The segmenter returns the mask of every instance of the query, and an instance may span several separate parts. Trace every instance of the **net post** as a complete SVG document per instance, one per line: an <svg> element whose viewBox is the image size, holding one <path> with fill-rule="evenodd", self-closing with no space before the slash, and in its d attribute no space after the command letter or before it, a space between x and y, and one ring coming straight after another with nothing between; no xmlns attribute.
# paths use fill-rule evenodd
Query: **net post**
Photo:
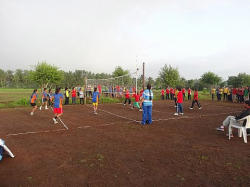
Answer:
<svg viewBox="0 0 250 187"><path fill-rule="evenodd" d="M87 91L87 77L85 74L84 81L85 84L84 89L84 102L86 105Z"/></svg>

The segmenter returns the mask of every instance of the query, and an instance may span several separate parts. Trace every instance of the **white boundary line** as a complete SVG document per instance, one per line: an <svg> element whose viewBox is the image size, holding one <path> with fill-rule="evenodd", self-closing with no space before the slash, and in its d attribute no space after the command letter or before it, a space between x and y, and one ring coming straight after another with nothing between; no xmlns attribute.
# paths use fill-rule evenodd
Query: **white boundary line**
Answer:
<svg viewBox="0 0 250 187"><path fill-rule="evenodd" d="M69 129L61 119L59 116L58 118L60 121L64 126L67 130ZM50 105L50 107L53 112L53 109Z"/></svg>
<svg viewBox="0 0 250 187"><path fill-rule="evenodd" d="M233 112L226 112L218 114L210 114L194 116L188 117L190 116L184 116L186 115L179 117L172 117L165 119L161 119L151 120L155 122L162 121L174 120L183 119L190 119L204 117L214 116L228 114L236 113L239 111L235 111ZM21 133L11 134L5 135L8 136L27 135L30 134L46 133L53 132L63 131L66 129L59 129L55 130L48 130L44 131L30 132ZM102 109L99 109L99 110L104 112L118 117L121 118L129 120L127 123L132 123L134 122L139 123L142 121L138 121L130 118L126 118L126 117L115 114ZM73 129L83 129L95 127L107 126L115 124L116 123L110 123L108 124L102 124L94 126L87 126L72 128ZM69 130L68 128L58 116L59 119L67 130ZM89 107L91 107L91 105L86 105ZM157 112L162 112L160 111L154 111ZM52 107L50 106L52 110L53 111Z"/></svg>

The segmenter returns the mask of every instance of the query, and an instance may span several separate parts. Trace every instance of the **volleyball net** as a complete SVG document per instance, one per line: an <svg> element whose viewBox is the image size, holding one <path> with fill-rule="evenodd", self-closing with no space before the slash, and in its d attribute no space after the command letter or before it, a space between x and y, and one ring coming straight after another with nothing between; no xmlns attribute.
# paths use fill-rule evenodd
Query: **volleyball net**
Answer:
<svg viewBox="0 0 250 187"><path fill-rule="evenodd" d="M116 97L123 96L125 92L129 92L129 94L133 94L138 92L138 91L142 89L142 84L141 86L140 81L138 85L138 76L137 78L140 69L138 67L135 72L115 77L105 78L107 79L87 79L86 82L86 92L87 96L91 96L94 89L96 87L100 94L101 94L108 97Z"/></svg>

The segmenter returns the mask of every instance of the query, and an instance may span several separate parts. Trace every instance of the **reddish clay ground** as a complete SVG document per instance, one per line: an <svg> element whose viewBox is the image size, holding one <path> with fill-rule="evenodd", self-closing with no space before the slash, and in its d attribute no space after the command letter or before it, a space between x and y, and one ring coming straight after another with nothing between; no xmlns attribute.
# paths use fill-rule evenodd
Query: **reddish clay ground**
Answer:
<svg viewBox="0 0 250 187"><path fill-rule="evenodd" d="M124 106L120 104L100 104L98 114L94 116L91 105L64 107L64 114L61 119L70 130L65 129L61 122L55 125L52 121L53 114L51 110L36 111L34 116L29 116L31 108L11 109L0 109L0 138L5 139L7 145L13 152L15 159L5 155L0 164L0 186L92 186L96 187L103 186L194 186L250 186L250 145L244 143L242 138L237 137L237 132L233 131L235 137L230 140L225 136L227 132L218 132L214 129L220 125L226 116L236 114L243 109L242 105L213 101L201 101L203 109L199 110L196 105L193 110L189 109L191 101L184 101L184 116L174 116L175 109L172 101L155 101L153 109L153 124L144 126L139 124L142 114L137 110L132 111L129 106Z"/></svg>

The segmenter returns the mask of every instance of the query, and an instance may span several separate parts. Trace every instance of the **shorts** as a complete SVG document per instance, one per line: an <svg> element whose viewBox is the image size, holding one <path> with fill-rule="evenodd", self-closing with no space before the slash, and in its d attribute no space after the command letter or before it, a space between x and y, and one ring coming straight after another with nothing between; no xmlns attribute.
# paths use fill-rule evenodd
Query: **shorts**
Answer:
<svg viewBox="0 0 250 187"><path fill-rule="evenodd" d="M59 114L63 113L63 109L61 108L54 108L54 113L57 114L55 113Z"/></svg>
<svg viewBox="0 0 250 187"><path fill-rule="evenodd" d="M94 102L96 103L93 103L93 106L98 106L98 102Z"/></svg>
<svg viewBox="0 0 250 187"><path fill-rule="evenodd" d="M43 98L43 102L46 102L47 100L47 98Z"/></svg>
<svg viewBox="0 0 250 187"><path fill-rule="evenodd" d="M36 106L36 103L30 103L32 107L33 105L33 107Z"/></svg>

